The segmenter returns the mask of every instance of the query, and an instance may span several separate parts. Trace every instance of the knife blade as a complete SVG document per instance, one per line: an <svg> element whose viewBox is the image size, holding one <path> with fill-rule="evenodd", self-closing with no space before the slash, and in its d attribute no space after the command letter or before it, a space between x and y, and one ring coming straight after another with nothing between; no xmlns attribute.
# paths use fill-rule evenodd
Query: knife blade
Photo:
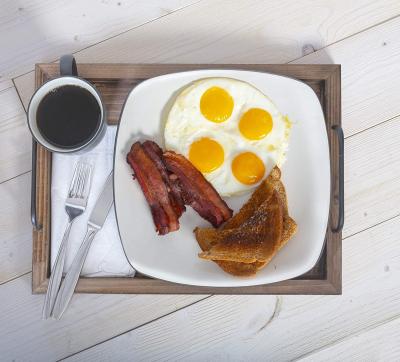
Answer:
<svg viewBox="0 0 400 362"><path fill-rule="evenodd" d="M71 301L75 288L78 282L80 274L92 242L96 233L100 230L104 223L111 207L113 203L113 172L111 172L107 179L90 215L88 223L86 235L67 273L58 293L52 313L52 316L59 320Z"/></svg>
<svg viewBox="0 0 400 362"><path fill-rule="evenodd" d="M88 223L95 227L101 228L105 221L111 207L113 203L113 172L111 172L107 179L103 188L96 202L90 215Z"/></svg>

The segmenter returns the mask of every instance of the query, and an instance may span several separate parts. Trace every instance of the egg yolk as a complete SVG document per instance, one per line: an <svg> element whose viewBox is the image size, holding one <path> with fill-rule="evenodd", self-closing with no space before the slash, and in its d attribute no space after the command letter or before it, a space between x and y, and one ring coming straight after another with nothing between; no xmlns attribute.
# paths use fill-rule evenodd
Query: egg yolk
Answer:
<svg viewBox="0 0 400 362"><path fill-rule="evenodd" d="M269 112L259 108L252 108L244 113L239 122L239 129L244 137L250 140L259 140L263 138L271 131L273 126L273 122L272 117Z"/></svg>
<svg viewBox="0 0 400 362"><path fill-rule="evenodd" d="M240 154L234 158L231 165L233 174L238 181L246 185L252 185L258 182L263 178L265 171L265 167L263 162L258 156L251 152L246 152Z"/></svg>
<svg viewBox="0 0 400 362"><path fill-rule="evenodd" d="M206 119L213 122L218 123L224 122L231 116L233 109L234 103L232 98L228 92L223 89L219 87L214 86L205 91L202 96L200 100L200 108L201 112Z"/></svg>
<svg viewBox="0 0 400 362"><path fill-rule="evenodd" d="M194 166L202 173L207 173L211 172L215 170L221 166L224 160L224 151L222 146L217 142L209 138L201 138L191 144L189 151L189 159Z"/></svg>

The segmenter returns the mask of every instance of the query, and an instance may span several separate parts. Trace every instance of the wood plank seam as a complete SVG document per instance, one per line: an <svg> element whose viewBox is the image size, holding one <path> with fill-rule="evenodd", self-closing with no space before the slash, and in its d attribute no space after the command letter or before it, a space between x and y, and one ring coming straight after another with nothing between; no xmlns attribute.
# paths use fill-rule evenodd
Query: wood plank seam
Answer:
<svg viewBox="0 0 400 362"><path fill-rule="evenodd" d="M27 111L24 106L20 93L18 90L17 86L15 82L15 78L12 78L11 80L14 87L16 91L18 97L23 109L25 110L25 114L26 114L26 110Z"/></svg>
<svg viewBox="0 0 400 362"><path fill-rule="evenodd" d="M378 322L366 327L361 329L355 333L349 334L343 337L337 339L323 346L312 351L306 353L300 356L293 361L300 361L305 358L313 355L326 349L339 344L343 342L359 336L370 331L379 327L397 320L400 319L400 314L393 316L384 320Z"/></svg>
<svg viewBox="0 0 400 362"><path fill-rule="evenodd" d="M384 220L385 221L380 222L362 230L358 232L347 236L342 239L344 241L354 236L367 230L373 229L374 228L389 221L393 220L400 217L400 214L398 214L394 216ZM29 271L24 273L20 275L14 277L8 280L1 283L0 282L0 286L16 280L17 279L29 274L33 271L31 270ZM45 288L47 287L47 283L43 283L45 284L39 286L39 288ZM208 295L211 296L213 296L213 294Z"/></svg>
<svg viewBox="0 0 400 362"><path fill-rule="evenodd" d="M3 93L4 93L14 87L16 88L15 85L13 85L15 86L11 85L6 88L0 90L0 94ZM21 103L22 105L22 100ZM14 84L14 82L12 83ZM20 99L21 101L21 98Z"/></svg>
<svg viewBox="0 0 400 362"><path fill-rule="evenodd" d="M20 173L19 174L8 179L6 179L0 182L0 185L6 183L15 179L26 174L31 172L31 168L30 170Z"/></svg>
<svg viewBox="0 0 400 362"><path fill-rule="evenodd" d="M139 25L130 29L124 31L118 34L98 42L92 44L71 53L76 54L82 51L89 49L110 39L112 39L129 32L139 28L144 25L147 25L169 15L182 10L198 4L205 0L201 0L184 6L173 11ZM376 27L384 24L400 16L400 14L398 14L377 22L353 33L331 42L326 44L322 47L314 51L317 52L322 51L333 45L337 44L346 40L370 30ZM32 70L13 76L11 80L14 80L30 73L34 70ZM300 60L307 55L302 55L301 57L294 58L284 63L288 64ZM55 63L58 59L54 60Z"/></svg>
<svg viewBox="0 0 400 362"><path fill-rule="evenodd" d="M165 14L153 19L151 19L139 25L133 27L110 37L104 39L95 43L82 48L72 53L73 54L80 52L97 45L109 40L117 37L123 34L127 33L143 26L144 26L168 16L192 6L196 5L205 0L198 0L193 3L189 4L173 10ZM58 61L58 59L57 59L53 61L48 61L51 62L49 63ZM18 75L19 76L14 76L13 80L14 79L20 76Z"/></svg>
<svg viewBox="0 0 400 362"><path fill-rule="evenodd" d="M349 239L350 238L367 230L373 229L374 228L382 224L395 219L399 217L400 217L400 213L399 213L382 221L367 227L360 231L358 231L354 233L349 235L342 239L343 240Z"/></svg>
<svg viewBox="0 0 400 362"><path fill-rule="evenodd" d="M105 340L94 344L88 347L69 355L62 358L63 359L57 360L60 361L65 360L75 355L77 355L87 350L89 350L97 346L107 342L114 339L131 332L135 330L143 327L149 324L156 322L177 312L188 308L191 307L196 304L204 301L214 296L213 294L212 294L194 302L188 304L180 308L174 310L163 315L148 321L126 331L119 333L118 334L106 339Z"/></svg>
<svg viewBox="0 0 400 362"><path fill-rule="evenodd" d="M307 357L345 341L361 335L379 327L397 320L400 319L400 313L391 317L372 324L364 328L360 329L354 333L350 333L342 337L328 343L312 351L306 353L300 356L292 361L300 361L304 358ZM177 310L164 315L154 319L154 320L148 322L112 337L104 341L95 344L89 347L74 353L63 358L65 360L71 357L79 354L85 351L89 350L109 341L140 328L155 323L160 320L178 311ZM259 328L258 333L268 327L275 319L279 318L279 311L281 307L282 303L282 296L276 296L276 299L274 309L271 314L271 315L265 324ZM208 297L198 301L194 302L187 306L183 307L178 310L180 310L186 309L213 297L215 296L213 295L208 296Z"/></svg>
<svg viewBox="0 0 400 362"><path fill-rule="evenodd" d="M400 115L400 113L394 116L384 120L384 121L378 123L370 126L364 129L354 133L347 136L345 136L345 140L349 139L354 136L359 135L365 132L366 131L373 129L378 126L385 124L399 117Z"/></svg>
<svg viewBox="0 0 400 362"><path fill-rule="evenodd" d="M10 282L12 282L27 275L32 273L32 270L29 271L24 273L17 276L11 278L5 281L1 282L0 281L0 286L4 285Z"/></svg>
<svg viewBox="0 0 400 362"><path fill-rule="evenodd" d="M370 268L376 270L376 267L379 267L379 270L385 266L380 261L385 261L384 257L392 254L390 247L383 253L374 260L374 264L370 266L370 262L366 256L370 255L366 250L364 254L365 258L360 255L358 255L357 251L358 247L349 247L347 256L351 258L347 263L347 266L350 267L349 261L353 261L356 262L361 259L365 261L360 265L361 269L356 266L347 271L349 272L358 274L353 276L347 285L346 292L341 298L302 298L296 297L297 302L293 302L293 298L291 297L282 299L284 300L283 307L281 313L282 318L275 319L275 322L270 324L268 328L273 328L267 330L261 335L260 339L255 340L258 344L263 343L262 339L268 338L266 336L270 335L271 331L276 331L276 326L282 326L283 329L286 325L290 315L294 318L299 314L306 313L308 316L307 310L313 310L317 307L316 311L320 309L325 311L325 313L329 314L329 310L335 306L335 303L330 303L335 299L339 304L344 305L346 304L351 305L351 299L358 298L358 301L352 300L359 305L365 305L369 300L365 300L360 296L358 292L356 294L352 293L353 287L358 288L359 292L362 292L362 286L366 284L365 280L360 280L363 271L366 272L365 268L370 269ZM368 317L363 318L359 323L359 327L363 327L369 324L375 323L381 320L387 319L387 318L400 313L398 307L395 307L395 303L394 299L397 295L394 290L393 292L389 289L395 289L394 286L398 284L395 278L395 272L397 269L394 264L390 264L390 268L393 272L391 275L387 274L382 275L380 280L384 281L385 277L390 278L391 282L386 284L380 289L388 292L387 298L386 298L389 304L384 304L383 306L385 310L389 310L384 317L380 317L381 313L379 312L381 307L379 300L379 298L375 298L369 302L374 303L375 306L374 311L375 317L372 323L368 323ZM268 308L268 316L262 313L266 310L263 308L264 303L254 303L257 305L261 305L260 310L256 311L252 314L252 318L257 317L258 321L261 313L263 317L261 322L267 320L269 317L273 308L273 305L275 301L275 298L269 298L265 299L263 298L259 301L265 300L269 301L270 308ZM300 340L297 339L296 345L298 345L302 348L295 348L299 353L292 357L296 357L302 354L304 348L310 351L309 344L314 342L309 338L316 338L318 341L318 334L313 334L305 336L307 337L304 340L304 345L300 335ZM253 334L261 324L258 324L256 328L249 330L249 333L243 333L236 334L230 329L233 328L236 330L234 322L232 321L233 325L224 326L226 331L229 326L229 331L232 332L232 336L235 341L241 341L244 345L247 340L243 341L241 338L242 335L246 338ZM23 294L20 298L22 298L21 303L27 303L27 305L31 304L34 299L35 310L39 311L41 306L40 298L34 297L30 298L27 294L29 293L25 284L24 288L25 290ZM208 310L213 310L213 306L224 298L219 297L209 301L211 302L205 302L205 306L200 309L206 317ZM202 315L197 312L195 314L189 310L188 312L185 311L175 318L179 326L179 320L180 320L187 315L188 319L192 320L191 316L195 316L197 321ZM172 322L163 321L153 325L157 326L157 329L161 328L165 328L169 329L168 325L169 326L173 327L174 316L170 316L168 320L172 320ZM390 236L391 244L395 243L396 238L395 237L397 228L399 224L397 220L396 222L389 223L394 226L389 229L392 230L388 233L393 236ZM155 327L149 328L144 327L143 331L144 335L139 331L134 332L133 337L137 334L146 336L150 334L150 337L157 338L154 333L149 332L149 330L155 331ZM375 236L369 241L369 245L374 244L380 240L380 232L374 232ZM40 337L38 348L45 348L47 342L47 337ZM90 313L90 306L87 306L88 314L84 319L90 323L92 317L97 318ZM69 325L67 328L63 329L60 335L69 335L70 327ZM11 311L10 308L14 313L21 314L17 311L21 308L15 309L11 303L7 309ZM331 336L321 336L322 339L328 338L327 341L330 341L331 339L335 339L335 333L329 335ZM362 247L364 239L362 235L361 237L357 237L358 241L358 246ZM81 302L77 303L74 308L78 308L82 307L84 311L85 309ZM252 306L251 301L258 298L246 297L242 300L248 300ZM375 295L372 290L371 292L366 292L366 296L368 295L372 297ZM397 259L393 257L391 259L391 263L396 263L398 266ZM330 304L330 308L324 309L325 301ZM204 348L200 350L201 353L206 354L208 350ZM330 319L329 315L325 315L327 321L331 321L334 316ZM296 323L298 325L297 332L299 332L300 327L305 325ZM386 225L380 227L380 230L386 230ZM366 238L372 233L368 232L364 234ZM129 329L129 325L125 325L127 326L121 330ZM347 325L342 328L350 328L350 324ZM287 301L289 304L287 309L285 305ZM194 307L196 311L199 311L199 307ZM350 306L348 312L354 310ZM87 346L81 345L79 349L86 347ZM233 339L228 339L225 343L230 343L229 341ZM300 317L300 319L296 321L298 322L304 319ZM124 335L121 339L127 340ZM158 339L153 339L156 344ZM234 310L239 310L244 308L237 308ZM315 329L314 333L317 333L318 329ZM311 304L307 305L308 304L307 300L311 302ZM90 331L90 325L92 324L87 324ZM69 353L73 353L76 349L75 349ZM85 352L82 357L86 357ZM340 326L340 321L338 321L338 325ZM377 250L381 250L380 246ZM87 297L83 297L83 299L87 299ZM19 327L23 328L23 324ZM297 337L300 333L296 333ZM344 334L340 333L339 335L341 336ZM107 335L105 337L101 339L106 339ZM103 346L100 350L104 350ZM92 355L92 351L88 354ZM26 321L30 324L32 322ZM277 352L279 351L275 351L275 356ZM226 319L222 316L223 320ZM64 357L63 355L58 358ZM348 273L347 276L351 276ZM246 330L249 327L245 327ZM355 330L352 327L351 330ZM21 334L23 331L21 328ZM221 306L221 303L218 304ZM351 315L348 316L351 318ZM140 345L140 342L137 343ZM201 337L205 337L204 335ZM111 335L112 333L108 334ZM228 301L228 299L225 300ZM299 308L299 310L296 309ZM8 314L8 312L5 313ZM45 328L45 326L42 327ZM325 330L325 328L322 329ZM295 331L292 332L295 333ZM108 344L105 345L108 346ZM96 351L96 349L93 350Z"/></svg>
<svg viewBox="0 0 400 362"><path fill-rule="evenodd" d="M399 17L400 17L400 13L384 20L369 26L363 29L337 40L326 45L314 51L316 53L324 50L330 46L331 46L351 38L369 30L373 29L375 27L382 25ZM304 54L301 56L297 58L293 59L288 62L289 64L292 62L298 61L312 53L311 51L310 53Z"/></svg>
<svg viewBox="0 0 400 362"><path fill-rule="evenodd" d="M187 5L184 5L157 17L146 21L143 23L132 27L112 36L108 37L76 50L70 53L75 54L95 46L124 34L159 20L175 13L183 10L190 7L198 4L205 0L198 0L194 2ZM31 70L15 75L10 78L15 85L14 81L15 79L30 73L35 69L31 69ZM54 60L49 60L49 63L56 62L60 59L58 57Z"/></svg>

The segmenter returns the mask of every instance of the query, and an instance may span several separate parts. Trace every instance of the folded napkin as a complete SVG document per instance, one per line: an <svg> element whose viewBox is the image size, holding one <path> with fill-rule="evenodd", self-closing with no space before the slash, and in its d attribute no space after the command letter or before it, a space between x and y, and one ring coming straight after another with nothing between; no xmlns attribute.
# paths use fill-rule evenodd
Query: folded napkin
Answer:
<svg viewBox="0 0 400 362"><path fill-rule="evenodd" d="M64 272L66 272L71 264L85 236L88 218L101 191L105 181L113 166L113 157L116 127L108 126L104 138L94 149L82 155L53 154L52 165L51 210L51 263L54 264L65 229L68 221L68 217L65 211L65 201L75 166L79 159L94 165L92 183L87 206L85 213L75 220L70 233ZM115 217L114 207L112 207L104 225L94 238L82 271L82 275L89 276L134 276L135 272L126 259L120 240Z"/></svg>

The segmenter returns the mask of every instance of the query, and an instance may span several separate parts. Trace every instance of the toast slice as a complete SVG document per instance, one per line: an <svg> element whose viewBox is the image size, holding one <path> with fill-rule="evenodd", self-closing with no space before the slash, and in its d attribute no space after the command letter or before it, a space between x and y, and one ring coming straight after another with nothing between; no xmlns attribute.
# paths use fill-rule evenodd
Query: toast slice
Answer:
<svg viewBox="0 0 400 362"><path fill-rule="evenodd" d="M219 233L219 241L208 250L199 254L201 258L213 260L223 260L247 263L252 263L257 261L268 262L274 254L274 252L281 240L283 227L283 213L282 202L275 190L271 197L262 203L252 216L248 219L238 228L223 230Z"/></svg>
<svg viewBox="0 0 400 362"><path fill-rule="evenodd" d="M263 268L267 263L275 255L278 250L282 248L295 233L297 229L295 221L289 216L288 211L287 199L284 186L280 180L281 173L278 167L275 167L267 178L256 190L240 211L236 214L226 223L220 229L208 228L195 228L195 235L200 247L203 252L209 251L211 247L219 243L222 237L221 232L223 230L234 229L241 226L246 220L250 218L259 207L263 203L271 197L274 190L276 191L281 201L283 218L282 233L281 238L273 254L268 260L261 261L259 260L249 263L225 260L214 260L224 271L236 276L248 276L255 275L257 271Z"/></svg>
<svg viewBox="0 0 400 362"><path fill-rule="evenodd" d="M223 230L231 229L239 227L248 219L249 219L260 206L264 201L270 198L277 182L280 182L281 172L278 167L274 167L267 178L258 187L253 193L248 201L241 207L240 211L227 221L222 227Z"/></svg>

